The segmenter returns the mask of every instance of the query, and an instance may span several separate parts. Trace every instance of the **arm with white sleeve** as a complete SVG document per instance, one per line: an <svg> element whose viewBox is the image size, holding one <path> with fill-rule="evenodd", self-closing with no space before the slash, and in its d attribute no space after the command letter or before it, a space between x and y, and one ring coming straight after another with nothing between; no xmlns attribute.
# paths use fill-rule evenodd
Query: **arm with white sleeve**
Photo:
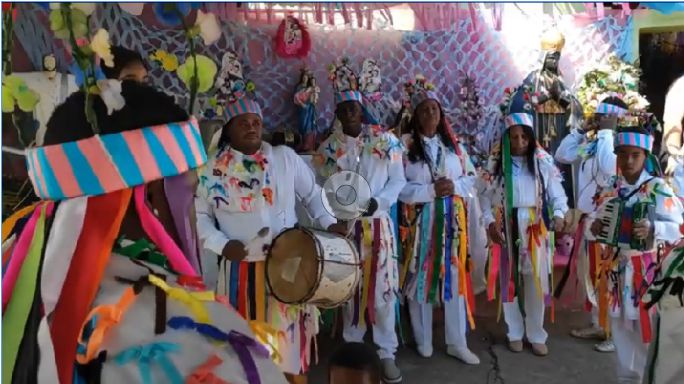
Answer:
<svg viewBox="0 0 684 384"><path fill-rule="evenodd" d="M654 234L654 239L663 240L672 243L676 242L682 238L680 227L683 221L683 208L679 199L675 196L673 191L670 186L665 183L660 179L657 183L656 190Z"/></svg>
<svg viewBox="0 0 684 384"><path fill-rule="evenodd" d="M563 218L569 209L566 196L565 191L562 185L562 178L560 172L557 167L553 164L553 160L550 155L546 154L539 162L539 167L545 180L547 193L548 201L552 208L554 217Z"/></svg>
<svg viewBox="0 0 684 384"><path fill-rule="evenodd" d="M398 151L398 153L390 153L389 157L388 172L388 179L383 188L373 196L378 205L378 210L389 211L393 204L397 201L402 190L406 184L406 179L402 159L401 152L399 149L395 149L390 152Z"/></svg>
<svg viewBox="0 0 684 384"><path fill-rule="evenodd" d="M580 145L584 140L584 135L580 133L575 129L572 129L570 133L564 137L556 151L554 157L556 161L562 164L574 164L580 161L580 157L578 153Z"/></svg>
<svg viewBox="0 0 684 384"><path fill-rule="evenodd" d="M316 182L316 178L314 173L304 160L293 151L287 148L288 157L290 157L293 168L291 171L295 173L294 187L295 185L295 193L306 209L312 219L316 220L322 228L326 229L331 225L336 223L337 221L326 209L322 199L327 199L321 188Z"/></svg>
<svg viewBox="0 0 684 384"><path fill-rule="evenodd" d="M597 139L596 159L598 163L599 171L606 177L615 176L617 167L616 163L617 157L614 152L614 135L612 129L603 129L598 132Z"/></svg>

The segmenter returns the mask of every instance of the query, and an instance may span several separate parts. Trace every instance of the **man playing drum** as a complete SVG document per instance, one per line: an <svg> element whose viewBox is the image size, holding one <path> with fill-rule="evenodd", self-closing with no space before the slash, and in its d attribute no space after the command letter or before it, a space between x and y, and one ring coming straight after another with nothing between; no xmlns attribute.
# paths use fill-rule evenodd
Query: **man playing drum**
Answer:
<svg viewBox="0 0 684 384"><path fill-rule="evenodd" d="M227 123L221 133L217 152L209 155L209 161L201 174L195 202L198 219L197 226L199 236L205 248L221 256L217 292L227 296L232 306L249 321L267 322L277 335L274 347L280 358L279 364L291 383L305 383L310 361L311 344L318 331L318 317L316 309L309 305L288 305L277 301L267 292L264 271L265 250L275 236L285 229L296 225L295 198L299 198L312 217L324 228L343 232L344 228L324 208L320 187L316 184L313 172L295 152L286 146L274 146L262 141L262 114L258 103L241 94L235 101L226 106L225 111Z"/></svg>
<svg viewBox="0 0 684 384"><path fill-rule="evenodd" d="M318 173L324 180L341 171L352 171L367 181L370 191L369 198L349 204L342 210L344 203L333 205L337 218L349 218L349 207L359 208L358 214L352 221L349 229L359 251L363 270L361 283L351 302L344 307L344 339L348 342L362 342L368 324L373 327L373 340L378 347L383 369L383 380L387 383L400 383L402 378L394 359L398 341L395 331L396 315L395 309L398 291L397 241L389 211L406 182L402 162L402 145L396 137L379 126L366 125L363 121L362 95L358 90L358 78L344 61L340 66L332 67L336 103L336 116L343 128L335 130L319 147L315 161Z"/></svg>

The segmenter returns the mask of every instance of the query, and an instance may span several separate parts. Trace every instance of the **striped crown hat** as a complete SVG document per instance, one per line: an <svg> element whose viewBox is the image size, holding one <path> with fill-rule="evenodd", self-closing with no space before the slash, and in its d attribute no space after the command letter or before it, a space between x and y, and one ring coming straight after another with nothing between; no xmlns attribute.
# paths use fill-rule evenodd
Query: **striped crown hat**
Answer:
<svg viewBox="0 0 684 384"><path fill-rule="evenodd" d="M534 122L532 114L533 109L529 99L529 95L523 87L513 91L508 100L508 105L506 106L504 122L505 124L505 129L509 129L513 126L520 125L527 126L533 129L534 125Z"/></svg>
<svg viewBox="0 0 684 384"><path fill-rule="evenodd" d="M263 115L259 104L255 101L247 97L243 97L232 103L228 104L224 109L226 123L230 122L233 118L243 114L252 113L258 115L263 121Z"/></svg>
<svg viewBox="0 0 684 384"><path fill-rule="evenodd" d="M611 94L598 104L595 113L598 114L604 114L615 115L619 117L624 116L628 113L628 110L620 106L613 104L609 103L607 99L611 97L616 97L622 99L616 94Z"/></svg>
<svg viewBox="0 0 684 384"><path fill-rule="evenodd" d="M95 196L130 188L163 178L179 175L187 171L202 166L207 159L197 120L193 116L190 120L153 126L111 134L97 135L76 141L27 149L26 156L28 174L37 196L44 200L52 200L56 201L83 196Z"/></svg>
<svg viewBox="0 0 684 384"><path fill-rule="evenodd" d="M335 93L335 103L338 104L349 101L356 101L363 104L363 97L361 92L356 90L348 90L346 91L339 91Z"/></svg>
<svg viewBox="0 0 684 384"><path fill-rule="evenodd" d="M636 132L618 132L615 137L615 147L622 146L630 146L640 148L645 150L650 153L652 151L653 143L653 136L649 134Z"/></svg>
<svg viewBox="0 0 684 384"><path fill-rule="evenodd" d="M416 78L404 84L404 90L409 101L413 112L422 103L427 100L434 100L442 106L441 100L434 88L434 85L428 81L424 76L419 74L414 77Z"/></svg>

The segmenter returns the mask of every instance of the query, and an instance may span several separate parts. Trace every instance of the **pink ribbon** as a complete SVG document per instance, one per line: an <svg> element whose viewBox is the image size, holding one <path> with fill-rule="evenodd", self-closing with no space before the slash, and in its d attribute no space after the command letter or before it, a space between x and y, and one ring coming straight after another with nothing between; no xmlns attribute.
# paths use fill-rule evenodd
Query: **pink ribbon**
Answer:
<svg viewBox="0 0 684 384"><path fill-rule="evenodd" d="M471 18L471 22L473 31L477 31L478 22L477 19L477 13L475 8L475 4L469 3L468 6Z"/></svg>
<svg viewBox="0 0 684 384"><path fill-rule="evenodd" d="M197 273L183 254L179 247L173 240L166 231L164 227L148 206L145 200L145 185L141 185L134 188L134 197L137 211L143 228L146 233L168 259L169 263L175 271L182 275L197 276Z"/></svg>
<svg viewBox="0 0 684 384"><path fill-rule="evenodd" d="M198 367L186 380L185 384L229 384L228 382L215 375L213 372L216 367L220 366L224 361L214 354L212 354L207 361Z"/></svg>

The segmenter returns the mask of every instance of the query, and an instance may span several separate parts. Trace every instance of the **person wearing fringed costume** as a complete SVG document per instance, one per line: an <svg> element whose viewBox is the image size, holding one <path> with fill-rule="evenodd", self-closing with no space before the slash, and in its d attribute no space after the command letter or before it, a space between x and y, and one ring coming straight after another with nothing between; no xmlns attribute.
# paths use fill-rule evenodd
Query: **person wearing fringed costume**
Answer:
<svg viewBox="0 0 684 384"><path fill-rule="evenodd" d="M43 199L31 209L22 210L3 224L4 255L3 294L3 383L196 383L209 376L236 383L287 383L269 355L269 350L259 342L247 322L219 296L205 290L201 282L192 204L196 177L194 170L206 162L197 122L163 93L132 81L124 81L120 97L93 95L92 115L97 119L98 134L85 117L86 96L82 90L72 95L54 111L49 122L43 146L26 150L27 166L36 194Z"/></svg>
<svg viewBox="0 0 684 384"><path fill-rule="evenodd" d="M370 190L368 198L351 205L360 210L357 215L331 207L337 217L352 220L345 223L359 252L362 264L362 279L358 289L351 301L342 308L344 325L343 336L346 342L362 342L368 326L372 327L373 338L383 365L383 380L387 383L399 383L403 379L395 361L395 355L398 344L398 338L395 330L398 298L398 262L397 257L398 245L393 222L390 216L390 207L397 201L399 194L406 183L402 161L403 147L397 137L380 126L366 124L363 110L362 95L358 88L358 77L349 66L347 60L343 60L340 66L331 65L331 71L336 104L336 118L341 122L341 129L337 129L319 146L314 161L319 177L324 181L340 171L352 171L367 181Z"/></svg>
<svg viewBox="0 0 684 384"><path fill-rule="evenodd" d="M588 223L587 238L607 244L603 255L597 295L600 325L612 333L617 357L617 377L619 383L641 383L646 365L648 344L652 341L652 320L653 310L642 304L641 298L653 276L656 261L656 242L673 243L681 239L680 226L682 222L682 205L661 177L657 160L651 152L654 139L651 133L650 118L648 123L636 116L628 116L621 119L615 141L618 173L606 189L601 191L600 205Z"/></svg>
<svg viewBox="0 0 684 384"><path fill-rule="evenodd" d="M487 184L480 196L484 220L490 240L494 243L489 263L489 276L488 289L493 290L499 278L499 298L503 304L504 318L508 328L508 346L511 351L520 353L523 349L523 337L526 336L535 355L544 356L549 353L546 345L547 333L543 328L545 307L552 304L554 232L562 233L566 225L565 216L568 210L567 199L561 183L562 178L551 157L536 140L533 129L532 110L527 91L524 87L514 90L507 98L502 107L504 115L504 130L499 148L495 148L488 164Z"/></svg>
<svg viewBox="0 0 684 384"><path fill-rule="evenodd" d="M562 164L573 164L578 166L578 199L575 205L582 215L574 236L576 244L582 244L575 248L571 263L575 264L576 274L577 282L572 282L573 285L579 284L586 295L586 306L591 309L591 326L583 329L572 329L571 336L584 339L600 339L604 341L594 346L598 352L614 352L613 342L599 325L595 290L598 276L596 267L601 255L601 244L594 242L587 242L584 233L588 216L597 209L597 193L600 189L608 187L616 172L616 156L614 152L614 131L617 127L618 118L628 113L628 105L617 95L611 95L600 102L586 124L586 133L574 129L562 140L555 154L555 159Z"/></svg>
<svg viewBox="0 0 684 384"><path fill-rule="evenodd" d="M408 150L405 170L407 182L399 197L404 206L407 237L404 250L405 257L400 275L402 294L407 297L413 332L419 355L428 358L433 354L432 337L433 304L444 304L447 354L471 365L479 364L479 358L468 349L466 338L466 321L470 320L470 327L474 328L473 316L474 296L469 276L468 238L466 198L471 195L476 181L475 170L464 147L458 140L451 128L442 109L439 98L432 85L421 79L415 80L415 89L411 97L412 117L409 124L410 132L401 137Z"/></svg>
<svg viewBox="0 0 684 384"><path fill-rule="evenodd" d="M318 310L312 305L288 305L279 302L267 292L265 278L265 253L273 238L282 231L296 225L295 199L300 199L312 218L324 229L345 233L334 217L325 210L320 188L311 169L293 150L286 146L273 146L262 140L263 115L259 104L246 93L242 93L224 107L226 124L220 134L217 151L211 154L207 164L200 174L195 202L198 218L197 229L204 248L220 256L217 292L228 297L230 303L247 321L268 324L271 331L277 335L275 349L279 356L279 364L291 383L305 383L308 370L311 364L311 352L318 330Z"/></svg>

